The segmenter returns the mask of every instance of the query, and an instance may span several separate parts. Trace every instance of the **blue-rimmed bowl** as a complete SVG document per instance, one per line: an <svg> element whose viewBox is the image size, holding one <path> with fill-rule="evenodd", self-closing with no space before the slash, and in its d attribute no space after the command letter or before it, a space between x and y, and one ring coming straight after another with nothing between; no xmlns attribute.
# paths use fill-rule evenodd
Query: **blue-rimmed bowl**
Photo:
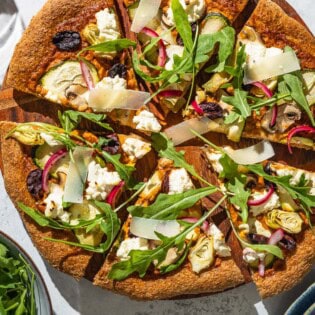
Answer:
<svg viewBox="0 0 315 315"><path fill-rule="evenodd" d="M53 315L51 300L49 296L47 288L42 276L39 270L36 266L33 261L27 253L12 239L4 233L0 231L0 242L8 248L12 257L19 259L19 254L21 254L26 261L27 261L34 272L36 277L34 285L34 290L36 306L37 314L40 315Z"/></svg>
<svg viewBox="0 0 315 315"><path fill-rule="evenodd" d="M315 313L315 283L314 283L293 303L285 313L285 315L294 315L298 314L309 315L314 315Z"/></svg>

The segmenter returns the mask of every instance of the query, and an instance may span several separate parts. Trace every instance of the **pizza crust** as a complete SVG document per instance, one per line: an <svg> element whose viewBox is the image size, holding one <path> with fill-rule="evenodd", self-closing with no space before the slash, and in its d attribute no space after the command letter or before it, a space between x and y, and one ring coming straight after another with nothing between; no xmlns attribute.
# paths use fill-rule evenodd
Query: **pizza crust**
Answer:
<svg viewBox="0 0 315 315"><path fill-rule="evenodd" d="M293 18L286 14L277 4L270 0L260 0L256 8L248 21L247 21L246 25L253 27L260 35L262 40L267 47L276 47L283 48L286 46L292 47L296 52L301 62L302 69L315 69L315 38L306 28Z"/></svg>
<svg viewBox="0 0 315 315"><path fill-rule="evenodd" d="M90 252L64 244L48 241L43 238L55 238L70 241L76 241L74 234L67 231L41 227L38 225L29 217L21 211L19 212L25 226L35 245L43 257L54 267L78 279L85 277L89 279L93 278L103 261L102 255ZM22 145L12 138L5 140L5 136L10 130L16 126L16 123L10 122L0 122L1 148L3 171L3 176L6 190L17 209L19 201L30 207L35 207L35 201L29 193L25 184L28 173L35 168L34 164L26 154Z"/></svg>
<svg viewBox="0 0 315 315"><path fill-rule="evenodd" d="M22 38L16 47L13 57L11 61L6 81L6 85L27 93L36 94L28 86L30 78L34 73L38 72L38 68L42 61L47 59L47 56L51 56L55 49L54 45L51 44L52 37L56 33L56 29L59 24L81 14L87 7L95 7L94 11L96 12L100 10L100 8L111 7L114 5L112 0L103 1L105 0L74 0L70 1L66 0L48 0L41 10L39 12L31 21L28 27L25 31Z"/></svg>
<svg viewBox="0 0 315 315"><path fill-rule="evenodd" d="M94 279L94 284L103 288L112 290L118 293L126 295L134 299L144 300L168 299L176 296L218 292L241 285L245 282L241 272L232 259L222 259L221 265L217 267L210 267L210 270L203 272L199 275L192 272L189 261L182 267L172 273L160 276L156 275L146 276L142 279L135 275L129 277L122 281L116 281L106 278L112 266L115 261L108 258L103 266ZM114 250L108 257L115 255Z"/></svg>
<svg viewBox="0 0 315 315"><path fill-rule="evenodd" d="M298 242L296 251L285 258L285 266L283 270L277 270L271 275L267 275L263 278L259 276L257 272L252 275L253 280L255 283L262 298L265 298L273 296L290 289L303 280L303 277L311 270L315 260L315 228L312 230L306 230L301 237L302 239Z"/></svg>

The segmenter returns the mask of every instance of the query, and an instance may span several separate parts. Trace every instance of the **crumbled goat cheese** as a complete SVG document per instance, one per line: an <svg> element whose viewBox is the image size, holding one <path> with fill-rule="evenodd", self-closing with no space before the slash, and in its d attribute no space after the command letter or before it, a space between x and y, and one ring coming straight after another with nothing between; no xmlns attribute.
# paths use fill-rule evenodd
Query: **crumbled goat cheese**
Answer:
<svg viewBox="0 0 315 315"><path fill-rule="evenodd" d="M133 123L137 124L136 125L136 129L146 131L155 132L159 132L161 129L162 128L156 117L150 112L146 110L142 110L139 114L133 117Z"/></svg>
<svg viewBox="0 0 315 315"><path fill-rule="evenodd" d="M42 132L43 133L40 133L41 138L43 138L46 143L50 146L52 147L55 146L63 144L61 142L54 139L54 137L46 133Z"/></svg>
<svg viewBox="0 0 315 315"><path fill-rule="evenodd" d="M116 18L116 17L115 13L111 13L109 9L105 7L105 9L96 13L95 15L97 22L97 26L99 30L99 37L105 41L114 40L120 38L120 32Z"/></svg>
<svg viewBox="0 0 315 315"><path fill-rule="evenodd" d="M123 240L118 249L116 254L121 260L125 260L129 259L129 256L128 255L131 250L146 250L149 248L149 244L147 239L137 237L135 238L131 238Z"/></svg>
<svg viewBox="0 0 315 315"><path fill-rule="evenodd" d="M223 167L219 161L221 159L222 155L222 153L207 152L206 155L212 166L215 172L219 174L223 171Z"/></svg>
<svg viewBox="0 0 315 315"><path fill-rule="evenodd" d="M263 261L266 255L265 254L265 253L256 252L256 251L248 247L245 247L243 251L243 259L246 263L251 264L259 261Z"/></svg>
<svg viewBox="0 0 315 315"><path fill-rule="evenodd" d="M194 188L194 186L187 171L183 168L178 168L180 169L175 169L170 172L169 177L169 190L168 194L172 195L170 194L182 193L189 190Z"/></svg>
<svg viewBox="0 0 315 315"><path fill-rule="evenodd" d="M260 214L265 213L272 210L280 207L280 205L279 196L274 192L268 200L260 205L254 206L250 206L250 212L254 215L252 216L256 216ZM254 192L251 196L253 200L258 200L264 198L264 196L268 193L265 189L262 193L260 192Z"/></svg>
<svg viewBox="0 0 315 315"><path fill-rule="evenodd" d="M128 155L131 160L141 159L141 158L151 150L151 144L143 141L139 139L130 137L126 139L122 146L123 151Z"/></svg>
<svg viewBox="0 0 315 315"><path fill-rule="evenodd" d="M171 70L173 69L174 61L174 56L176 55L180 57L182 57L184 51L184 47L183 46L175 45L170 45L166 47L166 52L168 59L168 60L165 65L165 69L167 70Z"/></svg>
<svg viewBox="0 0 315 315"><path fill-rule="evenodd" d="M256 233L264 236L269 238L271 235L270 229L269 231L268 229L264 228L261 222L257 220L255 220L254 226L255 224Z"/></svg>
<svg viewBox="0 0 315 315"><path fill-rule="evenodd" d="M116 75L114 78L110 77L104 77L101 81L97 83L95 88L101 88L115 90L126 89L127 87L127 83L125 79L120 77L118 76L120 75Z"/></svg>
<svg viewBox="0 0 315 315"><path fill-rule="evenodd" d="M63 203L63 198L64 192L61 186L58 185L54 183L50 183L49 186L49 190L50 192L48 196L44 199L44 203L46 204L45 212L45 216L47 217L54 218L62 218L67 221L67 216L68 215L64 214L62 203Z"/></svg>
<svg viewBox="0 0 315 315"><path fill-rule="evenodd" d="M231 256L231 250L229 246L225 243L225 239L223 233L219 230L215 224L211 224L208 232L213 238L214 249L215 249L217 255L221 257L227 257Z"/></svg>
<svg viewBox="0 0 315 315"><path fill-rule="evenodd" d="M192 23L200 19L204 14L206 9L206 5L204 0L192 0L188 1L184 0L180 0L180 3L184 9L187 14L189 22ZM174 21L173 12L171 8L172 7L169 7L163 18L167 25L174 25Z"/></svg>
<svg viewBox="0 0 315 315"><path fill-rule="evenodd" d="M103 168L98 164L94 160L88 164L88 177L87 175L88 186L85 191L87 200L105 200L108 194L112 189L112 188L120 183L121 179L117 172L110 172L107 168Z"/></svg>

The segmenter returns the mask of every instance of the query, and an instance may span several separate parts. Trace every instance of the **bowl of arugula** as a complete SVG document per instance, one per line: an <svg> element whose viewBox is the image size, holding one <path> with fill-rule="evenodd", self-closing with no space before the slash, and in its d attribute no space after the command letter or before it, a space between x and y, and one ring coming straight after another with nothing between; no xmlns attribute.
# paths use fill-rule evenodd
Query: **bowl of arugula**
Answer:
<svg viewBox="0 0 315 315"><path fill-rule="evenodd" d="M47 288L39 271L30 257L18 244L0 230L0 314L35 315L48 315L53 314L50 297L49 297Z"/></svg>

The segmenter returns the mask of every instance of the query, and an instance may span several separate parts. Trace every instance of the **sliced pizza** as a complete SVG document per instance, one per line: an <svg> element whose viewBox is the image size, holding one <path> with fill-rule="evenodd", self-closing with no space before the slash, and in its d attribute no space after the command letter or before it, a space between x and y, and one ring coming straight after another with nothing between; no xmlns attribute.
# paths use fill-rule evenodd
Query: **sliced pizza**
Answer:
<svg viewBox="0 0 315 315"><path fill-rule="evenodd" d="M201 133L205 133L209 130L226 134L228 139L238 142L241 137L268 140L308 149L314 150L313 136L315 129L314 113L315 77L315 40L312 34L301 24L289 16L276 4L269 0L261 0L248 21L237 37L234 53L222 64L218 63L205 69L206 73L211 73L210 78L206 75L198 81L194 100L185 113L187 121L165 130L177 145L194 137L187 131L185 137L180 135L179 130L191 127Z"/></svg>
<svg viewBox="0 0 315 315"><path fill-rule="evenodd" d="M276 162L264 160L272 156L267 148L271 144L261 143L252 147L236 150L227 147L221 148L209 147L205 149L208 160L212 168L218 175L223 186L228 194L227 203L227 208L234 231L243 248L243 260L252 268L252 278L258 288L260 294L263 298L275 295L291 288L303 279L304 274L310 271L315 260L315 239L312 224L314 217L315 197L314 193L315 183L315 173Z"/></svg>
<svg viewBox="0 0 315 315"><path fill-rule="evenodd" d="M101 115L83 113L79 114L74 111L66 111L60 116L64 129L50 124L35 122L17 124L12 122L1 122L1 148L4 180L6 189L14 204L20 211L22 218L29 233L42 255L55 267L77 278L84 277L92 278L100 266L103 256L96 253L105 253L110 247L120 229L120 218L124 218L123 211L118 215L114 209L123 208L122 201L119 202L121 193L133 189L134 183L132 177L135 163L151 150L151 145L136 135L115 134L107 124L103 123ZM104 132L94 133L74 129L80 120L79 116L91 120L106 128Z"/></svg>
<svg viewBox="0 0 315 315"><path fill-rule="evenodd" d="M221 195L213 196L218 190L212 185L198 188L185 168L175 166L176 162L162 157L158 163L157 169L147 183L134 206L128 207L129 215L116 242L102 267L94 279L94 284L129 296L138 299L164 299L182 295L217 292L240 285L245 281L242 273L231 257L231 249L227 244L223 234L210 217L220 206L223 200ZM194 165L201 164L201 151L187 147L184 152L193 155ZM214 196L207 208L203 206L201 198Z"/></svg>
<svg viewBox="0 0 315 315"><path fill-rule="evenodd" d="M224 42L226 46L226 54L232 51L235 32L231 24L236 20L247 5L248 0L236 1L213 1L209 0L187 1L149 1L145 0L137 1L124 1L131 21L131 31L135 32L140 45L139 53L133 52L133 65L136 72L141 79L147 83L154 99L165 117L171 111L176 113L183 107L187 107L187 103L191 97L196 75L215 53L215 45Z"/></svg>
<svg viewBox="0 0 315 315"><path fill-rule="evenodd" d="M73 2L50 0L33 19L24 34L16 49L9 68L6 84L18 90L38 96L55 103L81 111L107 112L112 120L117 121L121 124L147 131L153 131L158 132L162 127L145 106L146 100L150 97L149 93L139 91L137 82L131 64L128 48L135 46L135 42L124 38L124 33L120 23L120 16L115 7L113 1L81 1L77 0ZM137 121L140 117L135 117L135 123L133 119L138 109L142 116L146 115L148 120L153 121L154 125L150 122L144 123L139 127Z"/></svg>

